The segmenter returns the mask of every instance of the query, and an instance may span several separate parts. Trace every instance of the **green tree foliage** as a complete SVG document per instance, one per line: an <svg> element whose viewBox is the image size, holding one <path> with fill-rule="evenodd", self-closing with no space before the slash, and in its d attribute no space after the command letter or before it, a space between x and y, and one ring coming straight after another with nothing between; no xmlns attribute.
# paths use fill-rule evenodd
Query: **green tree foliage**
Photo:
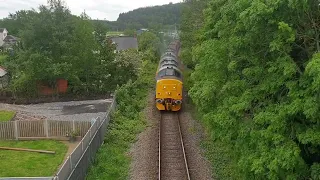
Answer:
<svg viewBox="0 0 320 180"><path fill-rule="evenodd" d="M20 10L13 14L11 12L8 17L5 18L0 20L0 27L2 28L6 28L8 31L9 29L9 34L16 36L18 36L21 29L24 29L21 27L25 27L25 26L32 18L36 13L35 10Z"/></svg>
<svg viewBox="0 0 320 180"><path fill-rule="evenodd" d="M153 61L155 62L159 60L160 56L160 51L161 45L162 45L159 37L155 34L151 32L145 32L138 36L139 51L145 51L143 52L151 54L150 57L154 57Z"/></svg>
<svg viewBox="0 0 320 180"><path fill-rule="evenodd" d="M131 36L132 36L132 37L136 35L136 33L134 29L127 29L124 31L124 35Z"/></svg>
<svg viewBox="0 0 320 180"><path fill-rule="evenodd" d="M206 7L208 2L208 0L200 0L202 1L194 0L184 0L184 3L180 6L182 6L181 25L180 24L182 49L181 56L181 58L188 67L193 69L196 63L193 59L192 50L193 52L193 47L200 43L200 37L202 36L203 32L202 33L202 28L204 24L204 16L202 12Z"/></svg>
<svg viewBox="0 0 320 180"><path fill-rule="evenodd" d="M135 80L136 80L138 74L141 67L142 62L141 61L143 56L139 53L138 53L136 49L127 49L129 50L122 51L118 54L117 55L114 61L113 61L115 69L113 70L117 73L115 79L113 80L119 84L119 85L124 84L130 79L134 81Z"/></svg>
<svg viewBox="0 0 320 180"><path fill-rule="evenodd" d="M285 0L281 1L275 0L268 1L256 0L211 0L204 12L205 24L199 46L192 45L194 59L197 64L192 77L194 84L190 91L190 95L200 111L214 138L230 145L236 156L237 165L244 179L319 179L320 145L320 108L319 90L320 75L319 70L320 54L319 35L320 19L319 2L315 0ZM187 31L184 33L190 33L197 37L197 32Z"/></svg>
<svg viewBox="0 0 320 180"><path fill-rule="evenodd" d="M55 87L57 79L62 78L68 80L70 93L86 95L97 94L102 94L115 90L117 86L125 83L130 79L135 79L139 63L139 56L138 52L128 51L122 53L117 56L114 52L115 47L110 40L106 38L107 27L102 23L91 21L90 17L83 12L80 17L72 15L63 2L59 0L50 0L47 6L41 5L38 11L20 11L12 15L11 21L17 21L19 25L18 35L21 41L15 49L15 53L7 58L4 63L11 75L11 89L16 95L31 96L38 95L37 86L40 82Z"/></svg>

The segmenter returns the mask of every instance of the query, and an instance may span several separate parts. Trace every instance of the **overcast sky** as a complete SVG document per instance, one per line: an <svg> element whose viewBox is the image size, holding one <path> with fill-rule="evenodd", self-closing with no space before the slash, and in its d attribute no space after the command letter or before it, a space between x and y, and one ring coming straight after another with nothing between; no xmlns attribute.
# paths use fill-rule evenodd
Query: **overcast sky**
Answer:
<svg viewBox="0 0 320 180"><path fill-rule="evenodd" d="M103 19L115 21L120 13L129 11L137 8L142 7L157 5L167 4L171 2L174 3L180 2L183 0L65 0L68 6L72 13L78 15L85 9L87 14L93 19ZM0 19L8 16L9 12L13 13L19 10L26 9L36 8L41 4L46 4L47 0L0 0Z"/></svg>

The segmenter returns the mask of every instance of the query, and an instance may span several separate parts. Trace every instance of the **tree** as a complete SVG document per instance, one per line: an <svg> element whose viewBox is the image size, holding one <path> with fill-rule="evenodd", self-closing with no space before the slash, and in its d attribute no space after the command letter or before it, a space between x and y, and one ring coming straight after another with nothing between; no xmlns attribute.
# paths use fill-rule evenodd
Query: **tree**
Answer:
<svg viewBox="0 0 320 180"><path fill-rule="evenodd" d="M132 36L132 37L136 35L136 34L135 30L131 29L126 29L124 32L124 34L128 36Z"/></svg>
<svg viewBox="0 0 320 180"><path fill-rule="evenodd" d="M89 94L102 93L113 90L106 87L116 87L110 84L115 82L105 75L114 68L109 65L114 59L114 46L107 40L105 35L107 30L104 25L97 23L93 24L89 16L84 13L79 17L72 15L61 0L50 0L48 6L43 5L39 7L39 12L34 11L26 13L22 11L12 15L14 21L23 20L23 23L19 25L21 42L19 46L15 48L15 55L8 58L5 63L12 75L12 90L20 95L33 96L37 95L37 85L39 82L46 83L54 88L57 79L61 78L69 80L70 93ZM26 91L31 93L25 93Z"/></svg>
<svg viewBox="0 0 320 180"><path fill-rule="evenodd" d="M152 61L156 61L159 59L160 55L160 47L161 45L159 37L158 36L151 32L144 32L138 37L139 51L148 51L153 55L150 57L154 57L156 58Z"/></svg>
<svg viewBox="0 0 320 180"><path fill-rule="evenodd" d="M204 24L204 16L203 11L207 6L208 0L200 0L202 1L194 0L185 0L183 5L182 6L181 25L180 30L181 28L181 41L182 47L181 58L186 65L190 68L194 68L196 63L193 58L192 52L194 47L201 42L202 30L202 28Z"/></svg>
<svg viewBox="0 0 320 180"><path fill-rule="evenodd" d="M125 84L130 79L133 81L135 81L138 75L139 71L141 67L142 59L141 55L138 53L136 49L127 49L129 50L122 51L116 56L114 61L115 67L114 72L116 72L116 76L115 81L119 84Z"/></svg>
<svg viewBox="0 0 320 180"><path fill-rule="evenodd" d="M198 44L191 45L192 53L196 67L192 77L194 84L189 92L197 107L203 114L203 118L210 129L213 137L231 146L236 155L235 159L244 179L319 179L320 145L319 136L320 132L319 85L319 50L319 5L317 0L297 1L263 1L257 0L239 1L211 0L205 12L205 23ZM196 37L198 32L191 32L191 36ZM186 34L190 33L187 29Z"/></svg>

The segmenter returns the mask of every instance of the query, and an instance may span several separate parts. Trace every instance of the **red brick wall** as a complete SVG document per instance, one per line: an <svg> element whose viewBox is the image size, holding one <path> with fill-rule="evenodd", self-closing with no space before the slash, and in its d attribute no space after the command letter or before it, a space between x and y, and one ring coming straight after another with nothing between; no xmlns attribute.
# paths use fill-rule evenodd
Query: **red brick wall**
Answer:
<svg viewBox="0 0 320 180"><path fill-rule="evenodd" d="M51 95L56 92L61 93L66 93L68 88L68 81L64 79L57 79L56 82L57 89L55 91L55 89L45 85L39 83L38 88L39 91L41 95Z"/></svg>

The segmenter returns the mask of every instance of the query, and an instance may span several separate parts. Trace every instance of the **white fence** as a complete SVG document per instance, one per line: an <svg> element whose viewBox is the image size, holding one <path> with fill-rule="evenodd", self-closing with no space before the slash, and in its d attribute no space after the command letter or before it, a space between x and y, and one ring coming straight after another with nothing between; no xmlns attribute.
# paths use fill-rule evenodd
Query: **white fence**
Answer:
<svg viewBox="0 0 320 180"><path fill-rule="evenodd" d="M91 121L65 121L43 120L36 120L34 121L18 121L0 122L0 139L12 140L15 139L17 140L25 138L42 138L40 137L46 138L65 137L69 134L73 132L77 132L77 136L83 137L91 126Z"/></svg>

